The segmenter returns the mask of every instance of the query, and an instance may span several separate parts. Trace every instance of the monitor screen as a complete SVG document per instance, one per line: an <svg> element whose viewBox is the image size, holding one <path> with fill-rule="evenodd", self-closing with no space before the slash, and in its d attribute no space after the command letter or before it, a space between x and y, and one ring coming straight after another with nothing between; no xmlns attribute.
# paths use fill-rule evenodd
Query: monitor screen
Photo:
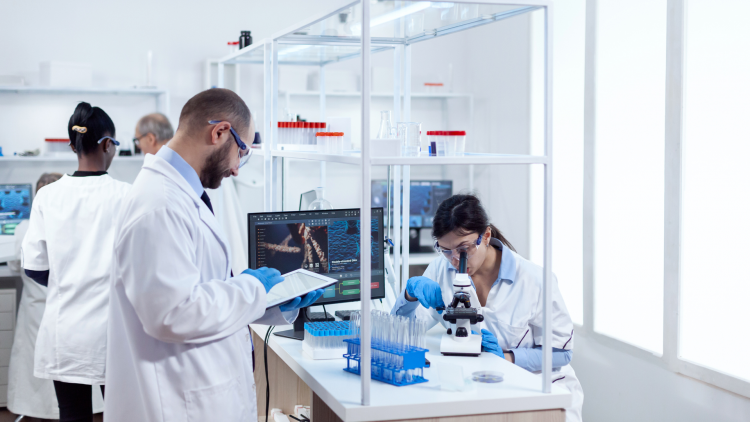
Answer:
<svg viewBox="0 0 750 422"><path fill-rule="evenodd" d="M30 184L6 184L0 186L0 234L7 235L13 235L15 231L15 227L23 220L30 218L32 199L32 188Z"/></svg>
<svg viewBox="0 0 750 422"><path fill-rule="evenodd" d="M440 203L452 195L452 181L448 180L438 181L426 181L412 180L410 183L410 207L409 226L417 228L431 228L433 224L434 215ZM372 180L372 207L387 207L387 182L384 180ZM391 208L393 205L393 190L391 190Z"/></svg>
<svg viewBox="0 0 750 422"><path fill-rule="evenodd" d="M323 304L355 301L359 300L360 286L360 269L359 262L360 228L359 209L340 209L334 210L299 211L248 214L249 267L255 269L266 266L277 269L283 274L301 268L339 280L336 284L326 289L324 295L314 304ZM383 246L383 208L372 208L371 233L371 295L373 299L385 298Z"/></svg>

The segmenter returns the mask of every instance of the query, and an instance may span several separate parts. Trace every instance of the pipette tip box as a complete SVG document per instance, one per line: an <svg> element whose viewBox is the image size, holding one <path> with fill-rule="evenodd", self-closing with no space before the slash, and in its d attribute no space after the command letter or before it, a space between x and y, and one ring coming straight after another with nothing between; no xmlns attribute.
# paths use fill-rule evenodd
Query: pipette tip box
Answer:
<svg viewBox="0 0 750 422"><path fill-rule="evenodd" d="M331 321L329 322L310 322L304 324L305 333L303 343L303 352L309 357L313 359L339 359L347 350L346 344L343 340L351 337L351 332L348 321Z"/></svg>

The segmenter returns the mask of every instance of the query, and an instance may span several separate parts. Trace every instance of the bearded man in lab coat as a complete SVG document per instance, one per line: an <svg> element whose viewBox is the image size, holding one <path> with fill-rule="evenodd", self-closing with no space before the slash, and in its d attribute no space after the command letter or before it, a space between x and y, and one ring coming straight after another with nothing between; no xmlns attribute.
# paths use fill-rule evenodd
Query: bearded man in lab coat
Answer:
<svg viewBox="0 0 750 422"><path fill-rule="evenodd" d="M249 110L241 98L230 90L211 89L195 95L184 105L175 137L155 155L148 155L122 210L115 234L115 254L110 302L106 370L105 421L165 422L170 421L256 421L257 415L254 376L254 349L248 323L279 325L293 323L300 307L313 302L323 291L313 292L286 305L266 310L266 292L283 279L275 269L248 270L235 276L231 273L228 241L213 213L205 188L217 188L224 177L237 174L252 150L240 139L251 139L255 131Z"/></svg>

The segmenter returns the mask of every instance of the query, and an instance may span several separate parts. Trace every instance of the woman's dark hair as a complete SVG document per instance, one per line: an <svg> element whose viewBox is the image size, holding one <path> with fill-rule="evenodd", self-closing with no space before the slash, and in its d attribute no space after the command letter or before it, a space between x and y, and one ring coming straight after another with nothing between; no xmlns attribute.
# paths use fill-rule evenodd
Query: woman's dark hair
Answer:
<svg viewBox="0 0 750 422"><path fill-rule="evenodd" d="M100 107L92 107L88 102L81 102L77 106L73 114L70 118L68 125L69 138L78 155L85 155L95 151L98 146L97 141L106 136L115 136L115 125L109 116ZM74 130L74 126L78 127Z"/></svg>
<svg viewBox="0 0 750 422"><path fill-rule="evenodd" d="M433 223L432 234L433 238L437 239L457 229L461 235L478 234L482 235L489 226L491 232L491 236L498 239L505 245L515 252L515 248L511 244L494 225L490 224L487 214L482 206L480 201L476 196L467 194L460 194L452 196L441 203L436 211Z"/></svg>

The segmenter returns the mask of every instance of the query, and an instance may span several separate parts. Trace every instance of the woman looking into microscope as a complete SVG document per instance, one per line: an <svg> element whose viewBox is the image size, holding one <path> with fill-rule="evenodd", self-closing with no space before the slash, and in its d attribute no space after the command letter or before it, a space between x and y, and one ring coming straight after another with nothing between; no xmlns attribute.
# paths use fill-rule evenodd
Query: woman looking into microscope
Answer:
<svg viewBox="0 0 750 422"><path fill-rule="evenodd" d="M466 270L472 282L471 307L480 307L485 321L472 326L475 331L481 331L483 351L495 354L531 372L540 373L542 364L543 312L543 268L518 255L511 244L490 221L478 198L472 195L454 195L441 203L435 215L432 231L436 251L441 255L430 263L423 276L410 278L391 312L395 314L428 320L431 327L439 323L450 329L450 324L443 320L440 309L452 301L454 277L459 266L459 258L462 252L467 254ZM557 284L557 278L552 276L552 314L553 382L569 390L573 396L573 403L566 411L566 422L580 421L583 398L581 385L569 364L572 358L573 340L573 324Z"/></svg>

